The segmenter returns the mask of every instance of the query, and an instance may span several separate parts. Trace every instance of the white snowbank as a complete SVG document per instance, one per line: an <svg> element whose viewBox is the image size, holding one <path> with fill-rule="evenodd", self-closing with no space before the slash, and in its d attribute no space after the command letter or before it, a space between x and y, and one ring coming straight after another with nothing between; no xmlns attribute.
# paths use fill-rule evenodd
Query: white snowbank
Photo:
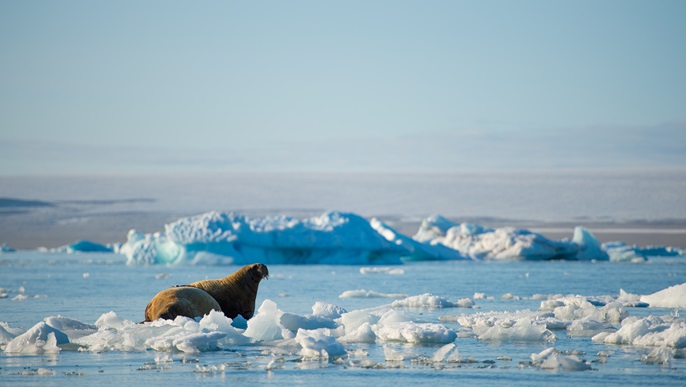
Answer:
<svg viewBox="0 0 686 387"><path fill-rule="evenodd" d="M686 308L686 283L675 285L649 295L644 295L640 297L640 301L649 304L650 307L671 308Z"/></svg>

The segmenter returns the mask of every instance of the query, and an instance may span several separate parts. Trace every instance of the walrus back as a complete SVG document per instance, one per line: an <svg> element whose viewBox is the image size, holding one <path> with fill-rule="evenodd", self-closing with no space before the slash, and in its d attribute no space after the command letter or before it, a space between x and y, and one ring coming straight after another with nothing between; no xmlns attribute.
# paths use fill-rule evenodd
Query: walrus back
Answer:
<svg viewBox="0 0 686 387"><path fill-rule="evenodd" d="M201 289L193 287L173 287L159 292L148 304L145 311L145 321L154 321L160 318L172 320L179 316L184 316L192 318L204 316L212 310L222 311L221 307L211 295Z"/></svg>

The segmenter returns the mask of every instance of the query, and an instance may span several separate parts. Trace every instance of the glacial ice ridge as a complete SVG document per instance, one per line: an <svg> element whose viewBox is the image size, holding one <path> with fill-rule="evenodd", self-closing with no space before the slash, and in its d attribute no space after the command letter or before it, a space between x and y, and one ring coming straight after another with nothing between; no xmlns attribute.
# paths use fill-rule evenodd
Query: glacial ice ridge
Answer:
<svg viewBox="0 0 686 387"><path fill-rule="evenodd" d="M70 252L111 251L126 255L128 265L147 264L170 264L241 265L259 262L267 264L321 264L386 265L401 264L406 261L465 260L485 261L520 260L555 260L644 261L649 256L686 256L681 249L628 246L621 242L602 244L584 227L575 227L572 239L552 240L536 232L509 227L489 228L474 224L453 222L439 215L434 215L424 219L414 237L404 235L377 218L368 220L354 213L327 212L315 217L300 219L285 215L256 217L230 212L211 212L179 219L164 226L164 231L146 234L133 230L129 231L126 242L121 245L100 245L83 241L55 250Z"/></svg>

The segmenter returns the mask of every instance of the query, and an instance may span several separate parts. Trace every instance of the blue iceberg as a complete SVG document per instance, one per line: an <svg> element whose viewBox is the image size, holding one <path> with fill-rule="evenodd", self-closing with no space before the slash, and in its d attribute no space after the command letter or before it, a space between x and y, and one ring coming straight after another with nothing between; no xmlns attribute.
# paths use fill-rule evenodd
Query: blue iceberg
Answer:
<svg viewBox="0 0 686 387"><path fill-rule="evenodd" d="M127 241L115 251L127 255L127 264L177 264L240 265L261 262L267 264L351 264L355 265L400 264L407 261L450 260L551 260L555 259L578 260L618 260L617 251L603 245L586 229L577 226L572 240L554 241L531 231L507 227L494 229L466 223L455 223L436 214L424 220L413 238L402 234L376 218L369 220L353 213L329 212L307 219L298 219L284 215L260 217L252 217L235 213L209 212L201 215L183 218L166 225L163 232L144 234L134 230L129 231Z"/></svg>

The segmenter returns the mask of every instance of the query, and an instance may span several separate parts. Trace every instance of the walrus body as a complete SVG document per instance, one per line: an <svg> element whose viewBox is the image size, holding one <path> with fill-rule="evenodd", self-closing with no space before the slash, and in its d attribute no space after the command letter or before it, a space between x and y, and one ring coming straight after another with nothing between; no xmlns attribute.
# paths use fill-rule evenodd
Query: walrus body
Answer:
<svg viewBox="0 0 686 387"><path fill-rule="evenodd" d="M160 318L172 320L179 316L184 316L193 318L199 316L203 316L207 314L212 310L221 311L221 307L213 297L208 293L198 288L187 286L166 289L158 293L150 302L147 306L145 312L145 321L153 321Z"/></svg>
<svg viewBox="0 0 686 387"><path fill-rule="evenodd" d="M193 318L203 316L213 310L221 311L228 317L233 319L239 315L249 320L254 314L256 297L260 281L264 278L268 278L268 271L267 266L260 264L251 264L243 267L223 279L197 281L187 285L167 289L157 294L150 302L146 308L145 315L145 321L153 321L159 318L173 319L180 315Z"/></svg>

